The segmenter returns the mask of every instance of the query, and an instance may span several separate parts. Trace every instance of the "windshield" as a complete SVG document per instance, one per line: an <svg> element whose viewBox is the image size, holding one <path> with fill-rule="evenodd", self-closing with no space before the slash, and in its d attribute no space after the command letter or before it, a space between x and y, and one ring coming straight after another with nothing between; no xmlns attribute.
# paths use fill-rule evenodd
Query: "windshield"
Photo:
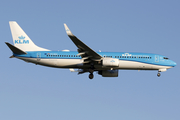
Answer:
<svg viewBox="0 0 180 120"><path fill-rule="evenodd" d="M163 58L167 60L170 58L164 57Z"/></svg>

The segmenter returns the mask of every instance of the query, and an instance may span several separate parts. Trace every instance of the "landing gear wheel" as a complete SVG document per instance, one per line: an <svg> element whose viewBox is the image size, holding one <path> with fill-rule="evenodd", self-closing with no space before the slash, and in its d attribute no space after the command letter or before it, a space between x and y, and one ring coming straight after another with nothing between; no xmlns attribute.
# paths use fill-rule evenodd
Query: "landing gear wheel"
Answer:
<svg viewBox="0 0 180 120"><path fill-rule="evenodd" d="M162 75L159 73L156 75L159 77Z"/></svg>
<svg viewBox="0 0 180 120"><path fill-rule="evenodd" d="M93 79L94 76L91 72L89 75L89 79Z"/></svg>

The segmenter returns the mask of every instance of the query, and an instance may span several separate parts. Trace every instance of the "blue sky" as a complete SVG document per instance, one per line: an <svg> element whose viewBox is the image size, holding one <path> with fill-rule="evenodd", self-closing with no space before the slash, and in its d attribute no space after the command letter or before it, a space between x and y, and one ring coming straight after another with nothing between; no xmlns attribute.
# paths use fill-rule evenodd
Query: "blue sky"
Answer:
<svg viewBox="0 0 180 120"><path fill-rule="evenodd" d="M149 1L139 0L130 0L124 1L118 0L104 1L85 0L87 1L79 0L73 1L53 0L49 1L39 0L34 1L18 0L2 0L0 6L0 30L1 40L0 48L1 52L0 73L0 119L3 120L55 120L59 119L64 120L116 120L179 120L180 102L180 89L179 64L180 58L179 54L180 24L180 20L179 11L180 1L176 0L153 0ZM176 67L165 72L164 71L159 79L157 76L157 71L130 71L120 70L118 78L104 78L96 74L93 80L88 80L88 74L79 75L72 73L67 69L50 68L29 63L13 58L9 58L12 54L8 47L3 42L13 43L8 21L16 21L36 44L41 47L53 50L59 50L68 49L72 51L77 51L76 47L66 34L63 24L66 23L73 33L80 39L94 50L109 51L155 53L165 55L177 63Z"/></svg>

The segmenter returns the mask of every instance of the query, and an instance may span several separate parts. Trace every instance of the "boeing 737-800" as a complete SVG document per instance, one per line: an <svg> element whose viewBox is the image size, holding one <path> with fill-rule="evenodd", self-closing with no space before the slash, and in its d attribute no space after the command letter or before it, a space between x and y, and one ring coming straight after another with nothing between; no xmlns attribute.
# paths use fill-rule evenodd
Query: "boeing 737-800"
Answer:
<svg viewBox="0 0 180 120"><path fill-rule="evenodd" d="M101 75L104 77L118 77L118 70L123 70L121 69L130 70L157 70L158 72L157 76L159 77L160 76L160 72L162 72L166 71L166 70L176 66L176 63L165 56L157 54L142 53L116 52L96 52L90 48L90 47L85 44L75 36L72 33L65 23L64 26L67 34L77 47L77 51L71 51L67 50L59 51L53 51L39 47L33 43L33 42L17 23L18 22L12 21L9 22L13 40L14 45L11 44L7 42L6 43L13 53L13 54L10 58L14 57L25 61L45 66L59 68L69 68L71 72L78 72L78 74L83 74L81 73L89 72L89 79L93 79L94 75L93 74L94 71L97 71L99 75ZM74 69L78 69L79 70L74 70Z"/></svg>

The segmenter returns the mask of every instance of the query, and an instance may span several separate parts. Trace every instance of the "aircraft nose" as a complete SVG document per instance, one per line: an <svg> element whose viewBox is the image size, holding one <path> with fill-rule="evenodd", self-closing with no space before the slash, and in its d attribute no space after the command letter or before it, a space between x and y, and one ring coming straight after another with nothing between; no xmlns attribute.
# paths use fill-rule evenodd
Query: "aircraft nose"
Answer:
<svg viewBox="0 0 180 120"><path fill-rule="evenodd" d="M174 67L178 64L176 62L172 61L173 68Z"/></svg>

